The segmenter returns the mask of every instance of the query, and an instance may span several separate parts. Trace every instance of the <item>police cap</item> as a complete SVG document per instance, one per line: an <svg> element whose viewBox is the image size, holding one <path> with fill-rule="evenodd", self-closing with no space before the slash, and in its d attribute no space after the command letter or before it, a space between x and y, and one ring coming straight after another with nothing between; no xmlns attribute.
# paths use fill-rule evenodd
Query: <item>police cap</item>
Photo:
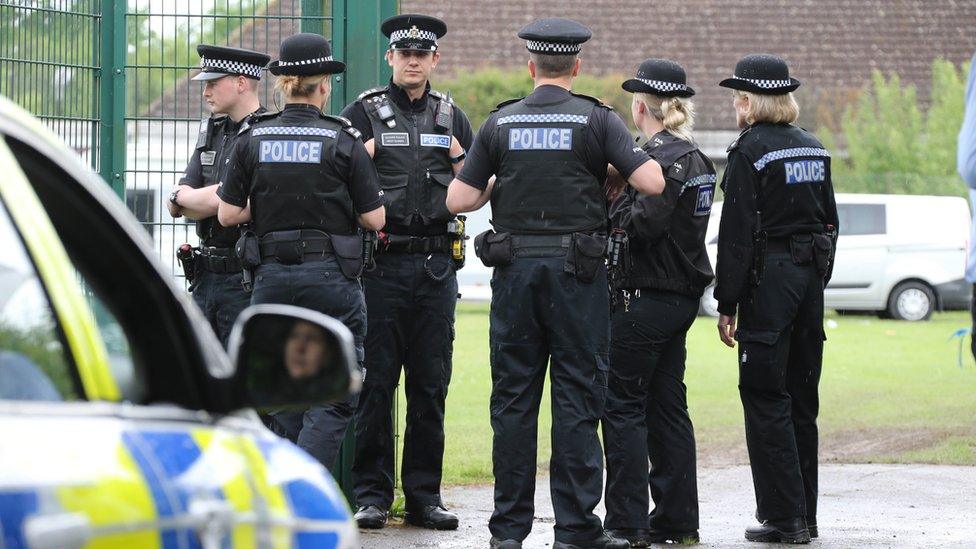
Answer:
<svg viewBox="0 0 976 549"><path fill-rule="evenodd" d="M280 46L279 59L270 63L267 68L273 75L313 76L313 75L342 73L345 69L345 63L333 59L331 47L328 41L324 36L314 33L298 33L284 39Z"/></svg>
<svg viewBox="0 0 976 549"><path fill-rule="evenodd" d="M527 41L526 46L529 52L550 55L577 55L581 50L581 45L592 37L592 30L580 23L572 20L561 18L546 18L534 21L521 29L517 36Z"/></svg>
<svg viewBox="0 0 976 549"><path fill-rule="evenodd" d="M800 82L789 75L789 69L785 61L779 57L767 54L752 54L744 57L737 62L733 76L722 81L719 85L723 87L760 94L771 95L780 95L791 92L800 86Z"/></svg>
<svg viewBox="0 0 976 549"><path fill-rule="evenodd" d="M447 31L447 26L445 22L435 17L419 14L404 14L387 18L381 25L381 32L390 39L389 50L408 50L437 52L437 40L445 35Z"/></svg>
<svg viewBox="0 0 976 549"><path fill-rule="evenodd" d="M253 79L260 80L263 69L271 57L263 53L245 49L221 46L201 44L197 46L197 51L201 59L200 64L200 72L192 80L204 81L217 79L230 75L242 75Z"/></svg>
<svg viewBox="0 0 976 549"><path fill-rule="evenodd" d="M643 61L637 69L636 76L623 82L622 88L626 91L633 93L647 93L662 97L692 97L696 92L686 84L686 72L677 62L665 59L650 58Z"/></svg>

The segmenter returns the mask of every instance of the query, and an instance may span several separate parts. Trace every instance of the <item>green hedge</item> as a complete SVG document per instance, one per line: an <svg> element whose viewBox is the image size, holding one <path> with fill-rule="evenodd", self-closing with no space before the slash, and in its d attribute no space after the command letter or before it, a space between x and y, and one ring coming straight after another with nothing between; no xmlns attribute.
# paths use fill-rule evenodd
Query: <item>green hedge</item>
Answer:
<svg viewBox="0 0 976 549"><path fill-rule="evenodd" d="M533 83L526 68L508 69L486 68L441 80L435 79L433 83L435 89L451 93L455 101L467 114L473 127L477 130L497 104L503 101L528 95L533 89ZM620 84L627 78L622 75L611 75L600 77L583 74L574 83L574 91L596 97L615 108L625 121L630 122L630 110L631 94L621 89Z"/></svg>

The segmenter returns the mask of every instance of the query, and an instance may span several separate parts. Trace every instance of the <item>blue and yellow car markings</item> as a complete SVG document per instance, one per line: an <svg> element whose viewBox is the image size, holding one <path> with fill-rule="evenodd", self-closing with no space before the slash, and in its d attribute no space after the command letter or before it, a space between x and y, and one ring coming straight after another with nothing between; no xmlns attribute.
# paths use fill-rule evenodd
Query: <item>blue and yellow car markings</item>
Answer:
<svg viewBox="0 0 976 549"><path fill-rule="evenodd" d="M25 519L38 511L38 494L32 490L17 490L19 491L0 492L0 547L26 547L22 524Z"/></svg>

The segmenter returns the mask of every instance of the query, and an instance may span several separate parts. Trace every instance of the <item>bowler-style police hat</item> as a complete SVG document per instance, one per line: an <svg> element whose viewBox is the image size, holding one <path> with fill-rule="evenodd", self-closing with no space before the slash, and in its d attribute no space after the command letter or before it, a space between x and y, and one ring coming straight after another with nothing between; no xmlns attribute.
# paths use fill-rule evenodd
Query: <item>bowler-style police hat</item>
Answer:
<svg viewBox="0 0 976 549"><path fill-rule="evenodd" d="M800 82L789 75L789 69L785 61L779 57L767 54L752 54L744 57L737 62L733 76L722 81L719 85L723 87L760 94L771 95L782 95L793 91L800 86Z"/></svg>
<svg viewBox="0 0 976 549"><path fill-rule="evenodd" d="M684 98L693 96L696 92L686 84L686 74L683 68L677 63L668 59L649 58L642 62L638 68L635 77L627 80L621 85L624 90L633 93L647 93L662 97L679 97Z"/></svg>
<svg viewBox="0 0 976 549"><path fill-rule="evenodd" d="M445 22L435 17L419 14L404 14L387 18L381 25L381 32L390 39L389 50L407 50L436 52L438 47L437 40L445 35L448 29Z"/></svg>
<svg viewBox="0 0 976 549"><path fill-rule="evenodd" d="M197 51L201 59L200 63L201 71L191 80L202 81L212 80L231 75L242 75L253 79L260 80L263 69L271 58L266 54L250 50L230 47L202 44L197 46Z"/></svg>
<svg viewBox="0 0 976 549"><path fill-rule="evenodd" d="M561 18L548 18L537 20L528 24L519 31L518 37L527 41L526 46L529 52L550 55L577 55L581 50L581 45L592 37L592 30L580 23L572 20Z"/></svg>
<svg viewBox="0 0 976 549"><path fill-rule="evenodd" d="M300 33L285 38L280 45L279 59L270 63L267 70L275 75L312 76L322 74L333 74L345 72L345 63L333 59L330 45L327 39L321 35L313 33Z"/></svg>

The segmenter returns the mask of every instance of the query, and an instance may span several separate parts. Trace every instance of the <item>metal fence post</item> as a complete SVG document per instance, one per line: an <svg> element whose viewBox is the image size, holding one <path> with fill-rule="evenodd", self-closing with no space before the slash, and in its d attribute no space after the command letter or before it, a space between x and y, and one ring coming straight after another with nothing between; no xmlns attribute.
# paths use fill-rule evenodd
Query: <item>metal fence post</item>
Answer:
<svg viewBox="0 0 976 549"><path fill-rule="evenodd" d="M125 68L127 49L125 18L126 0L102 0L101 25L101 38L99 92L100 101L99 118L99 135L100 175L108 182L119 197L124 197L125 189L124 179L126 152L126 136L125 111L126 103Z"/></svg>

